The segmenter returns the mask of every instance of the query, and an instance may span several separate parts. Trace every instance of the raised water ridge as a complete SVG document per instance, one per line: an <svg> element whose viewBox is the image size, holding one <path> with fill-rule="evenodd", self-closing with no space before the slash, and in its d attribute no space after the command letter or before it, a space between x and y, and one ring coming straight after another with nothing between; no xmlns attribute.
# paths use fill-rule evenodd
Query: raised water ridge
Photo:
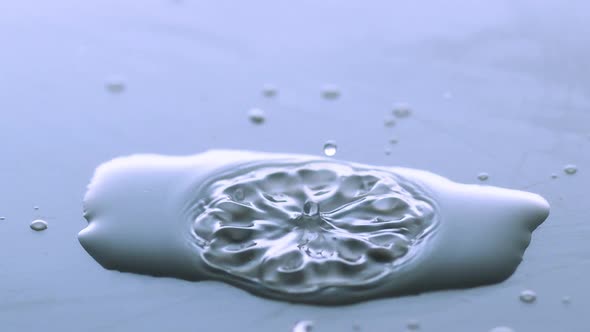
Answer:
<svg viewBox="0 0 590 332"><path fill-rule="evenodd" d="M220 280L236 285L258 295L289 301L322 304L343 304L380 297L416 293L435 289L469 287L503 281L516 269L530 240L532 231L548 217L549 207L543 197L530 193L488 186L459 184L428 172L403 168L377 167L313 156L222 150L215 150L192 156L178 157L151 155L137 155L115 159L98 167L84 199L85 216L90 224L78 235L83 246L104 268L152 275L177 277L189 280Z"/></svg>

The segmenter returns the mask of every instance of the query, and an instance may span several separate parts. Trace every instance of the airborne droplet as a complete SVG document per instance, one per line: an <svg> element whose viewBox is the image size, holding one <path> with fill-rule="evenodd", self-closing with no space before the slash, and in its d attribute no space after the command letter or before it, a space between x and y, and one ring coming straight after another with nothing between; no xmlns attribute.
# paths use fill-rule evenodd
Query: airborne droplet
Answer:
<svg viewBox="0 0 590 332"><path fill-rule="evenodd" d="M262 92L263 96L268 98L272 98L276 96L278 93L278 89L274 86L270 84L265 84L263 87Z"/></svg>
<svg viewBox="0 0 590 332"><path fill-rule="evenodd" d="M309 332L313 331L313 322L311 321L303 320L305 321L300 321L296 323L292 330L292 332Z"/></svg>
<svg viewBox="0 0 590 332"><path fill-rule="evenodd" d="M48 225L46 221L40 219L36 219L30 224L30 228L36 231L42 231L46 229L47 229Z"/></svg>
<svg viewBox="0 0 590 332"><path fill-rule="evenodd" d="M321 94L324 99L333 100L339 98L341 93L338 87L334 85L326 85L322 87L322 91Z"/></svg>
<svg viewBox="0 0 590 332"><path fill-rule="evenodd" d="M395 126L396 122L394 117L390 115L386 116L385 115L384 122L384 126L388 127L392 127Z"/></svg>
<svg viewBox="0 0 590 332"><path fill-rule="evenodd" d="M255 124L262 124L265 120L265 114L263 110L257 108L253 108L248 111L248 116L251 122Z"/></svg>
<svg viewBox="0 0 590 332"><path fill-rule="evenodd" d="M336 154L337 150L337 146L335 141L328 141L324 144L323 151L326 156L333 156Z"/></svg>
<svg viewBox="0 0 590 332"><path fill-rule="evenodd" d="M392 111L393 115L397 117L398 118L405 118L411 115L412 111L410 107L407 103L397 103L393 105Z"/></svg>
<svg viewBox="0 0 590 332"><path fill-rule="evenodd" d="M420 327L420 325L418 321L416 320L411 320L407 322L407 326L408 330L414 331L419 329Z"/></svg>
<svg viewBox="0 0 590 332"><path fill-rule="evenodd" d="M535 292L531 290L525 290L520 293L519 298L522 302L527 303L532 303L536 301L537 296Z"/></svg>
<svg viewBox="0 0 590 332"><path fill-rule="evenodd" d="M489 174L485 172L482 172L478 174L477 178L481 181L485 181L489 179Z"/></svg>
<svg viewBox="0 0 590 332"><path fill-rule="evenodd" d="M126 87L124 79L119 77L112 77L106 80L105 87L109 92L117 94L118 93L122 93L125 89Z"/></svg>
<svg viewBox="0 0 590 332"><path fill-rule="evenodd" d="M577 166L572 164L565 165L563 169L565 173L569 175L573 175L573 174L577 173Z"/></svg>

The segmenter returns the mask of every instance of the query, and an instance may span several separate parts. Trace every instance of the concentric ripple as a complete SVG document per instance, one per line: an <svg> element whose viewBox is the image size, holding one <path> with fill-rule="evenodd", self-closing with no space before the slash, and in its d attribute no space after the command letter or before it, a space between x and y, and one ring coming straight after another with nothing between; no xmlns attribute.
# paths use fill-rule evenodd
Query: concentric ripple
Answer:
<svg viewBox="0 0 590 332"><path fill-rule="evenodd" d="M229 283L257 295L286 301L338 305L381 297L413 294L436 289L473 287L505 280L516 270L531 239L532 232L549 215L549 206L543 198L532 193L481 185L460 184L428 172L413 169L371 166L313 156L224 150L215 150L192 156L174 157L154 155L138 155L114 159L98 167L84 197L84 215L89 225L78 234L83 248L105 268L128 272L180 278L193 281L214 280Z"/></svg>
<svg viewBox="0 0 590 332"><path fill-rule="evenodd" d="M323 287L360 286L377 280L389 274L411 257L427 234L435 229L434 206L421 195L415 186L402 186L393 174L386 172L318 162L295 166L260 167L238 175L230 175L209 184L199 196L206 198L199 203L193 225L194 242L202 249L202 258L209 265L230 274L282 292L297 293L313 292Z"/></svg>

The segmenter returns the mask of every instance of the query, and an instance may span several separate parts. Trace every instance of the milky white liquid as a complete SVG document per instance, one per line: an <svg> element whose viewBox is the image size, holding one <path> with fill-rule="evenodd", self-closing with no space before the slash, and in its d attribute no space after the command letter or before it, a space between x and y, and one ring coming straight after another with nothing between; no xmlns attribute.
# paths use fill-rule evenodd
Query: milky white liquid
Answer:
<svg viewBox="0 0 590 332"><path fill-rule="evenodd" d="M428 172L411 169L376 167L312 156L218 150L187 157L139 155L115 159L98 167L84 199L85 216L90 224L78 235L83 246L104 268L160 276L169 276L192 280L219 280L235 285L258 295L288 301L321 304L343 304L381 297L417 293L436 289L469 287L503 281L513 273L530 241L532 231L548 216L549 206L543 198L535 194L488 186L459 184Z"/></svg>

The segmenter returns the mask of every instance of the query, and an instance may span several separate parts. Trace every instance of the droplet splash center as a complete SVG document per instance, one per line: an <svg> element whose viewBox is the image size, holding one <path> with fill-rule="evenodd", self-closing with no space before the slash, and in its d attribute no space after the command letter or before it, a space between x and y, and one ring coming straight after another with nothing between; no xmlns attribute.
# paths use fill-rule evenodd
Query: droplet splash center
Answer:
<svg viewBox="0 0 590 332"><path fill-rule="evenodd" d="M371 166L312 156L220 150L187 157L144 155L119 158L102 165L96 171L84 200L84 212L89 224L79 235L82 246L105 268L123 271L196 280L210 279L228 282L258 295L287 301L323 304L343 304L376 298L421 292L435 289L469 287L502 281L512 274L530 240L530 234L548 215L549 207L545 200L535 194L487 186L459 184L428 172L409 169ZM477 263L480 269L468 268Z"/></svg>

